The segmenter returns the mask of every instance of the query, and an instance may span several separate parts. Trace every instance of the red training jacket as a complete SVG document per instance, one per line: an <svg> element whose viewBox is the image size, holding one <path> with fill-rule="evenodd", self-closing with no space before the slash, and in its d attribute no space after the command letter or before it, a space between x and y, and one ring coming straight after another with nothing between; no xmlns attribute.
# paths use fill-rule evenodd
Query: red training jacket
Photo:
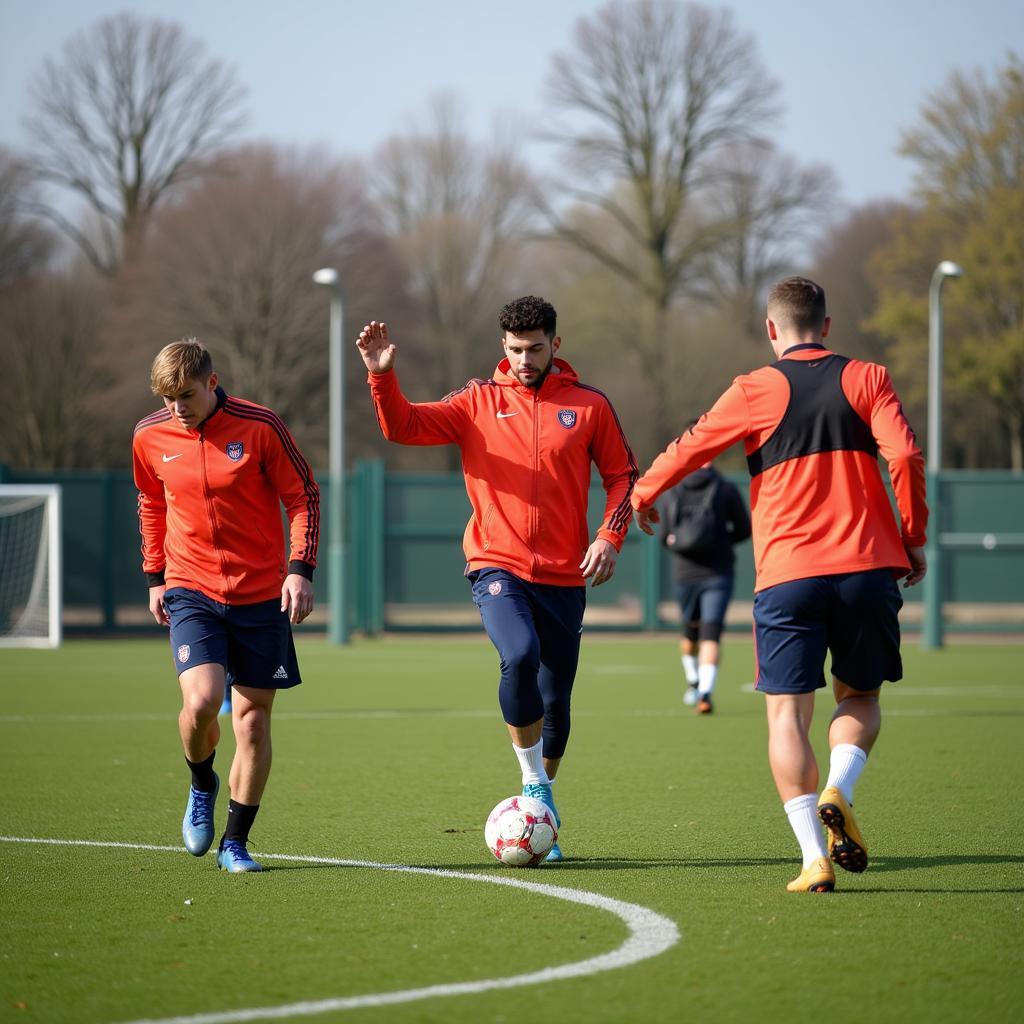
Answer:
<svg viewBox="0 0 1024 1024"><path fill-rule="evenodd" d="M510 371L508 359L503 359L490 380L475 379L437 403L410 403L401 392L395 371L367 375L381 431L389 440L412 445L456 444L460 448L467 492L473 511L463 536L468 572L487 566L503 568L529 582L569 586L584 585L579 566L590 544L586 513L592 461L597 465L607 495L603 522L596 535L620 549L631 519L630 494L639 471L610 401L600 390L581 384L571 365L557 358L540 388L525 388Z"/></svg>
<svg viewBox="0 0 1024 1024"><path fill-rule="evenodd" d="M690 431L673 441L637 482L631 501L636 509L648 509L664 491L738 441L743 440L752 474L750 498L757 591L795 579L890 567L905 575L910 566L904 547L923 546L928 515L925 499L924 461L885 367L842 357L819 345L800 345L788 350L780 362L735 379L732 385ZM801 391L790 380L803 379L804 368L786 365L792 360L805 362L807 371L820 370L836 383L833 392L809 378ZM880 472L875 451L887 460L899 515L898 528ZM805 424L801 433L792 426L796 422Z"/></svg>
<svg viewBox="0 0 1024 1024"><path fill-rule="evenodd" d="M138 422L133 439L134 479L139 490L138 507L144 569L151 585L186 586L224 604L253 604L279 596L285 575L295 572L311 579L316 562L319 527L319 490L311 470L282 421L269 409L225 394L219 387L216 410L195 430L186 429L164 408ZM290 561L286 563L280 506L283 502L289 520L291 540Z"/></svg>

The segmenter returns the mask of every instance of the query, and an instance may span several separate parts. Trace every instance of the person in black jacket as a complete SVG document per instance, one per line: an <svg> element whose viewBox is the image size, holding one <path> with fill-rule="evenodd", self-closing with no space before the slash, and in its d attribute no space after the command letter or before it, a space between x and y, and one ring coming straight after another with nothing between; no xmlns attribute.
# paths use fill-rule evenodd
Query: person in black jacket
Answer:
<svg viewBox="0 0 1024 1024"><path fill-rule="evenodd" d="M665 494L659 502L660 519L659 536L662 543L671 551L676 594L681 612L680 655L687 684L683 699L687 705L696 705L698 713L709 714L713 711L712 697L721 656L720 639L734 584L734 546L751 536L751 522L747 508L737 488L709 464L687 477Z"/></svg>

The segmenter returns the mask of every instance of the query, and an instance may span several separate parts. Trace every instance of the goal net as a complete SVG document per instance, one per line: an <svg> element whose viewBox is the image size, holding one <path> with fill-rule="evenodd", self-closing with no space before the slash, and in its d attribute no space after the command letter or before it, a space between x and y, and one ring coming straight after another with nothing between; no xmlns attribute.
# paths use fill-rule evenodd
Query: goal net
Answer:
<svg viewBox="0 0 1024 1024"><path fill-rule="evenodd" d="M28 485L0 484L0 646L55 647L61 643L61 559L60 536L61 518L60 487L56 485Z"/></svg>

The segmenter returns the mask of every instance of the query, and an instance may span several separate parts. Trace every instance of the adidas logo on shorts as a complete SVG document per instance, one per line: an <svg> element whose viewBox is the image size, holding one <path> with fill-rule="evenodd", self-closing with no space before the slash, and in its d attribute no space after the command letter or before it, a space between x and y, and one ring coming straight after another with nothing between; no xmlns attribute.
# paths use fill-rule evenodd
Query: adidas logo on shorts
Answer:
<svg viewBox="0 0 1024 1024"><path fill-rule="evenodd" d="M273 674L273 679L278 680L278 679L287 680L288 678L288 674L283 666L279 666L278 670Z"/></svg>

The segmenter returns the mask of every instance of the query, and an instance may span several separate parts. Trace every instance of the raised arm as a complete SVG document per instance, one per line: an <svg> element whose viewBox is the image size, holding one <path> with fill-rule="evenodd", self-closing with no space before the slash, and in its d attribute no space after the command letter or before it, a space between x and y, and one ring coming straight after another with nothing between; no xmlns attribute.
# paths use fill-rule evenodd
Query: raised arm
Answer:
<svg viewBox="0 0 1024 1024"><path fill-rule="evenodd" d="M465 390L457 392L440 402L412 403L402 393L394 368L397 349L390 339L386 322L371 321L362 330L356 343L368 371L368 380L377 418L383 434L388 440L411 445L438 445L459 442L467 420L466 403L469 399Z"/></svg>

